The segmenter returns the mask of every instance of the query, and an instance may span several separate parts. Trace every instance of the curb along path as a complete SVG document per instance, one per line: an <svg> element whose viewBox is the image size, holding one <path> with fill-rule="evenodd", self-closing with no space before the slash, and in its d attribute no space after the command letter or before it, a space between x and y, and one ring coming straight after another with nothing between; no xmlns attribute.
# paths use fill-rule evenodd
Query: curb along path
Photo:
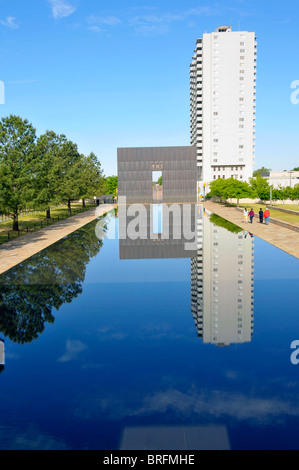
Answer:
<svg viewBox="0 0 299 470"><path fill-rule="evenodd" d="M243 221L243 214L235 208L226 207L212 202L206 202L202 205L210 211L224 218L245 230L275 246L295 257L299 259L299 233L286 227L283 227L273 223L271 225L271 219L269 225L261 224L255 219L252 224L245 224Z"/></svg>
<svg viewBox="0 0 299 470"><path fill-rule="evenodd" d="M0 274L1 274L27 259L75 231L86 225L99 217L112 210L117 206L114 205L106 204L87 211L56 223L46 228L38 230L22 237L6 243L0 246Z"/></svg>

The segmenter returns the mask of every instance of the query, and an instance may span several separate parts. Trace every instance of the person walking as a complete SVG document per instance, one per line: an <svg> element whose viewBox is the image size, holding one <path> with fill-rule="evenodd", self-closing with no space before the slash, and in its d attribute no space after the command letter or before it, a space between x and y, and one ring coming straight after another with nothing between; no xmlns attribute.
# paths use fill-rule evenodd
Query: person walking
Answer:
<svg viewBox="0 0 299 470"><path fill-rule="evenodd" d="M269 223L270 211L268 209L267 207L264 213L265 224L268 225Z"/></svg>
<svg viewBox="0 0 299 470"><path fill-rule="evenodd" d="M264 213L263 214L263 210L264 209L260 208L259 215L259 219L260 223L263 223Z"/></svg>
<svg viewBox="0 0 299 470"><path fill-rule="evenodd" d="M247 208L245 208L243 213L244 217L244 223L248 223L248 213Z"/></svg>
<svg viewBox="0 0 299 470"><path fill-rule="evenodd" d="M252 208L249 213L250 221L251 225L253 223L254 213L253 208Z"/></svg>

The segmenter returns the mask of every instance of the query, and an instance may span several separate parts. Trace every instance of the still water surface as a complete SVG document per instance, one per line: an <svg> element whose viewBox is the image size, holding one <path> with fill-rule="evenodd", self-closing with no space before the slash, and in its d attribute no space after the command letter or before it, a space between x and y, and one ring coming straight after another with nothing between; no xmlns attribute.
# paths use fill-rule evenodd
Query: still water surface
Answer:
<svg viewBox="0 0 299 470"><path fill-rule="evenodd" d="M199 219L196 223L198 237L195 249L183 255L180 245L161 241L159 236L153 241L140 243L107 238L99 241L95 234L96 221L28 260L0 277L0 338L5 339L5 366L0 374L0 449L164 449L298 449L299 403L299 367L291 363L291 343L299 337L298 283L299 277L298 260L244 231L230 232L222 223L199 211ZM104 220L108 231L116 229L118 221L111 212Z"/></svg>

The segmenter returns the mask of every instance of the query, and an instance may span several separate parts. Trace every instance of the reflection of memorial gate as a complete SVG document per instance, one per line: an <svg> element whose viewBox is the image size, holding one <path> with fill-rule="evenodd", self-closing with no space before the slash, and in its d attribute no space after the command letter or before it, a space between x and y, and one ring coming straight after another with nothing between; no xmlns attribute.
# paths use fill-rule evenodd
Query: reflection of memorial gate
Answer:
<svg viewBox="0 0 299 470"><path fill-rule="evenodd" d="M196 202L197 195L196 192L197 188L196 171L197 166L196 157L196 147L188 146L182 147L140 148L124 148L118 149L118 183L119 197L126 196L128 204L133 203L147 203ZM163 174L162 187L153 187L153 172L161 170Z"/></svg>
<svg viewBox="0 0 299 470"><path fill-rule="evenodd" d="M182 205L153 204L142 206L142 212L138 213L133 216L124 215L125 208L123 207L119 213L119 232L121 235L119 238L119 256L121 260L130 259L141 259L192 258L197 255L196 238L196 218L195 214L197 206L193 205L190 209L190 219L187 218ZM129 226L138 214L138 229L141 236L130 236ZM161 217L161 221L155 221L156 217Z"/></svg>
<svg viewBox="0 0 299 470"><path fill-rule="evenodd" d="M160 185L154 185L153 188L153 202L156 203L162 203L163 201L163 187Z"/></svg>
<svg viewBox="0 0 299 470"><path fill-rule="evenodd" d="M163 163L152 163L152 172L153 178L152 176L153 188L153 202L156 203L162 203L163 201Z"/></svg>

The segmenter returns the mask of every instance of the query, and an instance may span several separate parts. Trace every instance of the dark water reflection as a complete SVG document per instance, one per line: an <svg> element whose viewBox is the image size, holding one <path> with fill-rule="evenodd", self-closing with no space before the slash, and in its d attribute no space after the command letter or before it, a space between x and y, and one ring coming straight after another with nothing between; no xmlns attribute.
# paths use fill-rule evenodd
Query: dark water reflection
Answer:
<svg viewBox="0 0 299 470"><path fill-rule="evenodd" d="M296 432L299 422L299 402L297 393L299 368L290 363L290 343L299 337L297 297L299 272L298 260L254 237L198 210L192 223L196 233L196 244L184 254L182 243L177 240L163 240L160 232L151 240L99 240L94 236L96 221L1 277L0 336L5 337L6 365L0 376L0 448L5 449L186 449L219 448L229 449L278 448L299 448ZM110 215L106 218L110 233L114 229L114 217Z"/></svg>
<svg viewBox="0 0 299 470"><path fill-rule="evenodd" d="M53 309L58 310L66 303L71 303L73 299L82 293L82 287L85 277L86 267L92 258L99 254L103 241L96 238L93 225L89 225L74 233L24 262L0 276L0 331L11 340L23 344L37 338L44 329L46 323L54 323Z"/></svg>

